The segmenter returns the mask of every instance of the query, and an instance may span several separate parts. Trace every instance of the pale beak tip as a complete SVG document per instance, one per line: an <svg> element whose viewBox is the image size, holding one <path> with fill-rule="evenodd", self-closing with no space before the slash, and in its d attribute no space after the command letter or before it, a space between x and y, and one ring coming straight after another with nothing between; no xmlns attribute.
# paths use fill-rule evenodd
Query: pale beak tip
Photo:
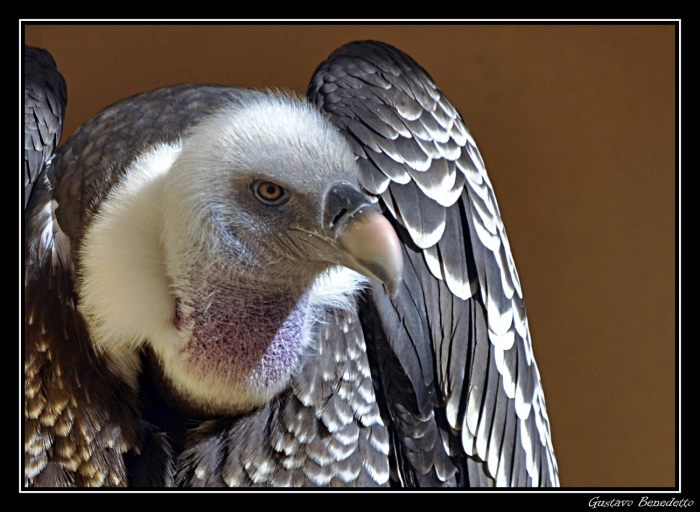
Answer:
<svg viewBox="0 0 700 512"><path fill-rule="evenodd" d="M403 276L403 252L401 243L392 225L379 211L372 209L367 209L359 212L345 225L337 240L339 246L347 256L347 260L342 262L346 266L366 276L382 282L392 298L396 298Z"/></svg>

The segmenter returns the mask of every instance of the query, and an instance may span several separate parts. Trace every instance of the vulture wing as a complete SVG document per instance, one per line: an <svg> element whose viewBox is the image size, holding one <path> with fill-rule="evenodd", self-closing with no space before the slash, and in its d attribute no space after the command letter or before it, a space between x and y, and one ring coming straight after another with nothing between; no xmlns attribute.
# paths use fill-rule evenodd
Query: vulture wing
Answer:
<svg viewBox="0 0 700 512"><path fill-rule="evenodd" d="M375 367L375 382L384 420L390 432L396 475L403 485L518 486L558 486L558 476L539 373L534 360L521 288L493 189L475 142L461 117L428 75L411 57L388 45L371 41L350 43L335 51L316 71L308 89L308 96L346 136L360 161L362 186L377 198L404 244L404 283L393 299L378 284L368 293L361 312L368 350Z"/></svg>
<svg viewBox="0 0 700 512"><path fill-rule="evenodd" d="M102 380L105 362L94 353L80 316L75 314L75 298L72 279L73 262L67 240L56 224L53 214L53 185L49 177L52 159L60 137L66 100L65 81L56 68L52 57L44 50L24 46L24 83L25 141L23 166L25 199L24 238L25 312L24 350L24 441L25 485L52 486L125 485L126 479L121 453L129 449L134 436L128 424L133 415L129 405L129 391L122 386ZM112 401L115 396L123 396L124 400Z"/></svg>
<svg viewBox="0 0 700 512"><path fill-rule="evenodd" d="M32 192L32 187L44 166L54 154L60 139L67 97L65 80L56 68L53 58L47 51L37 48L25 46L24 51L24 154L23 167L24 189L24 208Z"/></svg>

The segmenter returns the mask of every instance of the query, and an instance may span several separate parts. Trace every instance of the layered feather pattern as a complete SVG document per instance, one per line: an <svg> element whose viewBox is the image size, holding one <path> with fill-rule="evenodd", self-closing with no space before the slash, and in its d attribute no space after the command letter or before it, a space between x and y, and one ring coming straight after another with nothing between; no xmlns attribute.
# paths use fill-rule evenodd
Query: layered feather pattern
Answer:
<svg viewBox="0 0 700 512"><path fill-rule="evenodd" d="M67 99L67 92L64 78L58 71L51 55L46 50L24 46L24 151L23 168L24 190L24 207L26 208L33 186L45 164L49 162L59 144Z"/></svg>
<svg viewBox="0 0 700 512"><path fill-rule="evenodd" d="M452 435L460 435L464 452L470 456L467 464L470 483L497 485L558 485L558 474L539 374L534 360L520 284L492 186L476 144L461 117L425 71L408 56L385 44L359 41L340 48L318 68L309 88L309 96L348 137L361 165L363 187L377 196L406 244L407 267L404 287L394 301L375 290L374 296L388 341L416 395L439 390L439 397L421 404L413 419L427 421L429 414L444 414ZM399 433L405 423L399 405L391 417ZM404 449L409 451L415 440L404 434ZM430 464L422 464L423 475L428 472ZM523 453L523 464L514 464ZM437 454L433 461L437 475Z"/></svg>

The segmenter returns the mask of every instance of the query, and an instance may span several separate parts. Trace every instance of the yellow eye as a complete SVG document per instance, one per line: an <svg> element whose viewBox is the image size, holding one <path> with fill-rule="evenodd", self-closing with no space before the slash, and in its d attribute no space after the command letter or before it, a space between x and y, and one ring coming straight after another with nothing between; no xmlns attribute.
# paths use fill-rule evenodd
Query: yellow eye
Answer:
<svg viewBox="0 0 700 512"><path fill-rule="evenodd" d="M253 189L257 198L264 203L272 205L279 205L287 201L287 196L286 189L274 183L265 181L258 181L253 184Z"/></svg>

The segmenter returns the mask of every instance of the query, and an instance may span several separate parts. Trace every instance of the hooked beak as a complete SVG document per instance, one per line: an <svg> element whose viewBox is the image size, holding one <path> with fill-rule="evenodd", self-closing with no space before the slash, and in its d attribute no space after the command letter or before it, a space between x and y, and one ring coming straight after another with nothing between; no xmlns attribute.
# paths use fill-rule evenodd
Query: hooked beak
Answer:
<svg viewBox="0 0 700 512"><path fill-rule="evenodd" d="M327 193L324 214L324 223L331 233L331 240L338 263L370 278L383 283L391 296L395 297L403 277L403 256L401 244L395 231L389 221L369 203L368 199L353 186L345 183L341 183L333 186Z"/></svg>

